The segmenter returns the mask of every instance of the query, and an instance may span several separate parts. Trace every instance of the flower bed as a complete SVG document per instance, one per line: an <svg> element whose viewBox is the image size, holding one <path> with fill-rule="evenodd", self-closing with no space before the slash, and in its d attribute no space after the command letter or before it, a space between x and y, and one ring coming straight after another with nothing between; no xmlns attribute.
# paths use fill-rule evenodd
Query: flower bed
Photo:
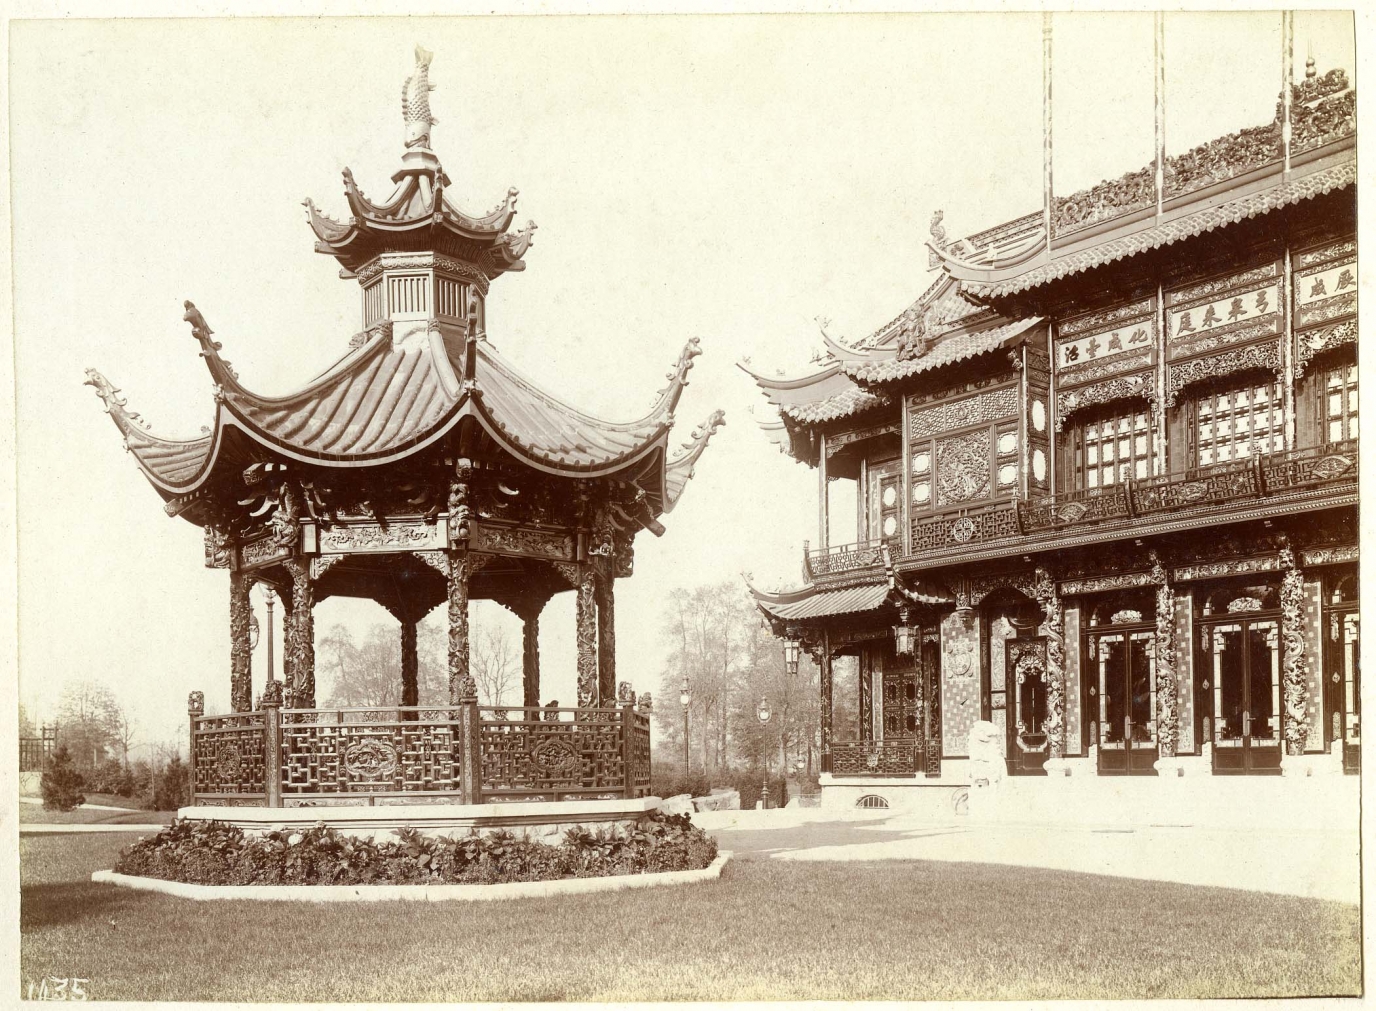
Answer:
<svg viewBox="0 0 1376 1011"><path fill-rule="evenodd" d="M302 831L275 830L251 837L235 826L219 822L178 820L156 835L123 850L114 870L119 874L199 884L220 885L495 884L703 869L717 856L716 842L686 817L653 812L631 831L569 829L559 845L531 841L504 831L454 837L428 836L409 828L398 829L396 841L379 842L345 836L323 823Z"/></svg>

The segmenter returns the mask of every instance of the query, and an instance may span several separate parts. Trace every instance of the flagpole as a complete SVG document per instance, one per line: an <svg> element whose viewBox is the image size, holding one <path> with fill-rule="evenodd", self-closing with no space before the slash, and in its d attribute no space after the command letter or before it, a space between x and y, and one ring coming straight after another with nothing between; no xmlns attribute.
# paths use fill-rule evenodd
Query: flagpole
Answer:
<svg viewBox="0 0 1376 1011"><path fill-rule="evenodd" d="M1052 235L1053 215L1052 146L1052 85L1051 70L1052 48L1052 16L1050 11L1044 11L1043 16L1042 32L1043 38L1043 122L1044 144L1044 226L1049 254Z"/></svg>
<svg viewBox="0 0 1376 1011"><path fill-rule="evenodd" d="M1154 90L1155 138L1155 171L1156 211L1158 218L1162 214L1164 199L1165 139L1165 58L1164 11L1157 11L1154 16L1154 61L1155 67Z"/></svg>

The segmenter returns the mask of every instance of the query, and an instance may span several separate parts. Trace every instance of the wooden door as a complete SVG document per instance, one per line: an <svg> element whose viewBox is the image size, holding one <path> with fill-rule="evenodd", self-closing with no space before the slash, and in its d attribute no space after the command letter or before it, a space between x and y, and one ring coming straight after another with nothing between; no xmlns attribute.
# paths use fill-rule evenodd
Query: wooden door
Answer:
<svg viewBox="0 0 1376 1011"><path fill-rule="evenodd" d="M1280 773L1282 716L1279 622L1277 618L1247 618L1219 622L1206 627L1205 634L1212 685L1214 772L1221 774L1276 774Z"/></svg>
<svg viewBox="0 0 1376 1011"><path fill-rule="evenodd" d="M1092 693L1098 697L1099 772L1103 774L1155 775L1154 764L1159 756L1156 731L1155 630L1149 627L1100 632L1090 636L1088 652L1091 665Z"/></svg>
<svg viewBox="0 0 1376 1011"><path fill-rule="evenodd" d="M1007 719L1008 751L1009 774L1045 774L1044 765L1047 756L1048 738L1045 729L1048 714L1046 644L1044 637L1007 639L1005 645L1006 683L1008 687L1011 704Z"/></svg>

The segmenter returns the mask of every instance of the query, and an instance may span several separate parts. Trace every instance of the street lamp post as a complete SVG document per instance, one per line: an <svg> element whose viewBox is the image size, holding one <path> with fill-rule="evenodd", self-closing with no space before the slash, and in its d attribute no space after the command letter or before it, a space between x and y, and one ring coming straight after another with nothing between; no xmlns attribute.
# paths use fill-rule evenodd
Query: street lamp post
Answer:
<svg viewBox="0 0 1376 1011"><path fill-rule="evenodd" d="M762 728L767 727L771 717L769 702L767 697L761 697L757 711L757 717ZM767 791L768 749L764 749L763 758L764 779L762 783L761 804L762 809L767 809L768 795Z"/></svg>
<svg viewBox="0 0 1376 1011"><path fill-rule="evenodd" d="M690 760L689 721L689 707L691 699L688 682L685 675L681 690L680 699L683 711L684 731L685 776L691 773Z"/></svg>
<svg viewBox="0 0 1376 1011"><path fill-rule="evenodd" d="M272 587L266 587L265 600L267 612L266 627L266 674L265 687L274 680L273 635L274 626L273 615L273 610L277 597Z"/></svg>

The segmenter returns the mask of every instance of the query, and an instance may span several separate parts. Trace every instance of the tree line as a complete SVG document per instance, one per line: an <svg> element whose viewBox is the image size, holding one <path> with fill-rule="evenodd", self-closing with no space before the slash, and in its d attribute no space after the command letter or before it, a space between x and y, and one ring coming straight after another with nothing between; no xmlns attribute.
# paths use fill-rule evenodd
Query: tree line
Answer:
<svg viewBox="0 0 1376 1011"><path fill-rule="evenodd" d="M794 771L799 763L809 779L817 770L820 741L819 669L805 651L794 674L786 669L782 641L775 636L743 586L736 581L672 590L664 607L660 633L667 654L655 710L658 745L655 761L684 767L685 723L682 696L687 693L688 773L719 777L731 771L763 766L781 773ZM771 713L766 724L758 716L762 699Z"/></svg>

